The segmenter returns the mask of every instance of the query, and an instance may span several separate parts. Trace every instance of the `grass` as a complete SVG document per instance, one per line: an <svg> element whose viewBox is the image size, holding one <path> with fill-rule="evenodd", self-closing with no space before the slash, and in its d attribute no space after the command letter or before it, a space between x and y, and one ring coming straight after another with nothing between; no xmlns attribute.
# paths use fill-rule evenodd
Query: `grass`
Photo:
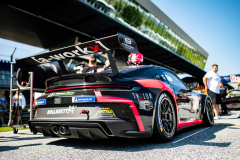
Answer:
<svg viewBox="0 0 240 160"><path fill-rule="evenodd" d="M0 127L0 132L8 132L13 131L13 128L11 128L7 126L5 127ZM30 128L18 128L18 130L23 130L28 129Z"/></svg>

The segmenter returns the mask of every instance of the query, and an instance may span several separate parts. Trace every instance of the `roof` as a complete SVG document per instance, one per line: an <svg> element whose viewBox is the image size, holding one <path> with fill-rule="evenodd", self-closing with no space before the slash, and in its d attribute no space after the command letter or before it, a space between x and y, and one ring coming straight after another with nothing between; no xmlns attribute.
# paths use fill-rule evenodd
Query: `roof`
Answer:
<svg viewBox="0 0 240 160"><path fill-rule="evenodd" d="M154 64L161 65L175 71L187 73L196 77L204 77L205 71L176 54L153 41L147 38L123 24L81 1L75 0L67 0L69 1L61 0L57 1L53 0L44 1L32 0L27 0L19 1L9 0L4 4L0 4L0 16L1 20L0 22L1 28L0 37L3 38L44 48L47 48L77 36L80 37L81 42L87 41L115 34L119 32L132 38L137 42L139 52L143 53L145 60L150 61Z"/></svg>

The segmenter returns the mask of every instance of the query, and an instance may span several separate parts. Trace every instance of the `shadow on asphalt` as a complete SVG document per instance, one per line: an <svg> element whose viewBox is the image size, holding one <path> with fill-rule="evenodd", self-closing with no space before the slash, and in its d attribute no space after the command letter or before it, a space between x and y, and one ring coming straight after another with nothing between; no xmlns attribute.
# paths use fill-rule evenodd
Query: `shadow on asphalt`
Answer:
<svg viewBox="0 0 240 160"><path fill-rule="evenodd" d="M29 147L27 146L31 147L41 145L43 144L39 143L37 144L31 144L27 145L13 146L1 146L0 148L0 152L6 151L17 150L21 147Z"/></svg>
<svg viewBox="0 0 240 160"><path fill-rule="evenodd" d="M185 129L183 129L176 133L174 137L171 142L165 143L158 143L153 141L155 140L151 139L134 139L120 138L106 139L94 140L86 139L82 140L78 139L61 139L48 143L48 145L52 145L68 147L84 150L88 149L95 150L113 150L131 152L136 152L140 151L157 149L172 148L187 145L195 145L210 146L227 147L232 143L228 142L226 143L207 142L213 140L217 137L214 133L215 133L224 129L229 126L214 126L188 138L181 141L177 142L178 140L195 133L201 130L206 128L207 127L194 126L196 127L192 127Z"/></svg>
<svg viewBox="0 0 240 160"><path fill-rule="evenodd" d="M32 140L38 140L43 139L52 138L54 137L42 137L44 136L40 137L33 136L31 137L22 137L15 135L17 136L11 136L7 137L3 136L5 137L0 136L0 144L2 142L17 141ZM28 135L32 135L34 134L19 133L17 134L26 135L24 136Z"/></svg>

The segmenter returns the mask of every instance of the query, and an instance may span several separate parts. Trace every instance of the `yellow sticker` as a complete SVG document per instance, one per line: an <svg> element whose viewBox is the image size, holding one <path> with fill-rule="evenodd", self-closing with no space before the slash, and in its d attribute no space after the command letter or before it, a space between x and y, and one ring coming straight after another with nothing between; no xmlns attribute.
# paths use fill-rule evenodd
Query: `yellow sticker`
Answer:
<svg viewBox="0 0 240 160"><path fill-rule="evenodd" d="M115 117L116 117L115 114L112 109L108 108L101 108L101 110L98 110L95 116L97 116L99 114L104 113L111 114Z"/></svg>

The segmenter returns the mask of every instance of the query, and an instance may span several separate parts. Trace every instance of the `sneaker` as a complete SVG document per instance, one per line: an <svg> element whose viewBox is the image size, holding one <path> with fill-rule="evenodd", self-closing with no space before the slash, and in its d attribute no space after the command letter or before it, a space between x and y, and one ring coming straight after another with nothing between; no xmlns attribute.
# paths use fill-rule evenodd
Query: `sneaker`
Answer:
<svg viewBox="0 0 240 160"><path fill-rule="evenodd" d="M240 118L240 115L237 117Z"/></svg>
<svg viewBox="0 0 240 160"><path fill-rule="evenodd" d="M16 123L16 126L19 126L19 123Z"/></svg>
<svg viewBox="0 0 240 160"><path fill-rule="evenodd" d="M218 118L219 117L214 117L214 120L217 120Z"/></svg>

